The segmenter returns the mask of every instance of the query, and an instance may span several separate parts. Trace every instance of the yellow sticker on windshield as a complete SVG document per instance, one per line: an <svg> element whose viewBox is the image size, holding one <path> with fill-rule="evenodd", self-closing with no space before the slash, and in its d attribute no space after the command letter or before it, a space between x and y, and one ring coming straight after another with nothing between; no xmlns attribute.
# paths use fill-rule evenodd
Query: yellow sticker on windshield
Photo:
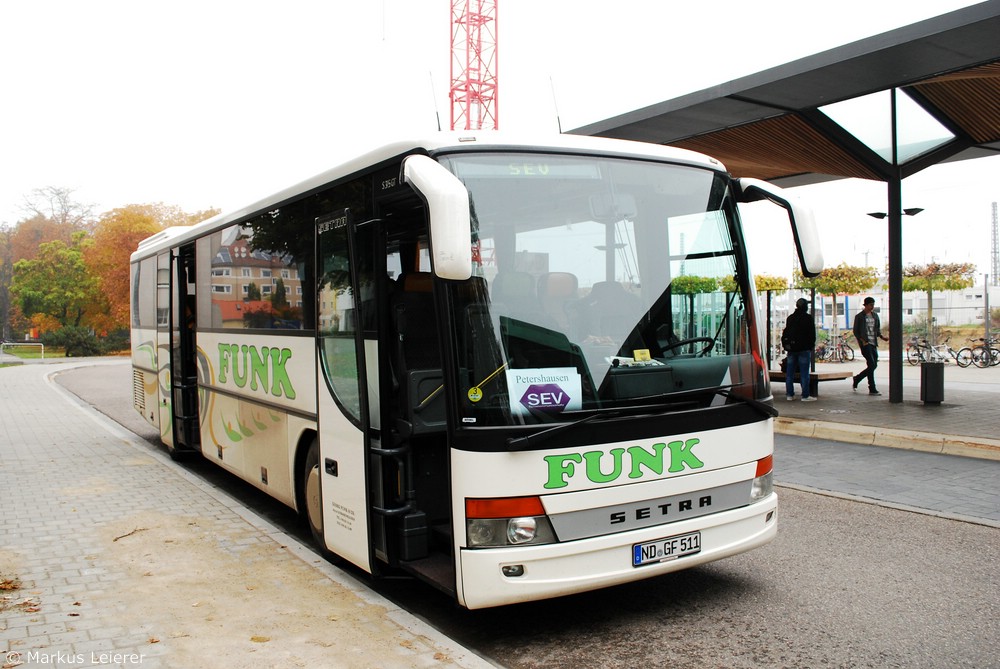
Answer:
<svg viewBox="0 0 1000 669"><path fill-rule="evenodd" d="M637 349L633 351L633 356L636 361L647 361L651 360L650 350L646 349Z"/></svg>
<svg viewBox="0 0 1000 669"><path fill-rule="evenodd" d="M474 403L478 402L482 399L483 395L482 389L478 387L470 388L467 394L470 401Z"/></svg>

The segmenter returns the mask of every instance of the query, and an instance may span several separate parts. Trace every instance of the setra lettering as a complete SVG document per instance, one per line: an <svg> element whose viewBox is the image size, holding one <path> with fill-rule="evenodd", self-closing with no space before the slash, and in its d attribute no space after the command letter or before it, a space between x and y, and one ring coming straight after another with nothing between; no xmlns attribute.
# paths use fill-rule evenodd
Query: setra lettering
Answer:
<svg viewBox="0 0 1000 669"><path fill-rule="evenodd" d="M696 499L687 499L679 500L676 505L670 502L661 503L654 506L634 508L630 511L614 511L609 514L609 524L613 525L625 523L631 517L635 521L643 521L653 518L666 517L672 514L678 514L694 510L696 501L699 509L711 507L712 503L711 495L705 495Z"/></svg>

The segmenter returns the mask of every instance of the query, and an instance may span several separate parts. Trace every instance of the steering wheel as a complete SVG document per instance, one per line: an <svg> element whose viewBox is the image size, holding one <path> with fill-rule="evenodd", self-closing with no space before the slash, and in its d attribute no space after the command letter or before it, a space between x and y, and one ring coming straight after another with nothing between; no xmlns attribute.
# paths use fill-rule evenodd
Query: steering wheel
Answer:
<svg viewBox="0 0 1000 669"><path fill-rule="evenodd" d="M695 338L684 339L665 343L662 347L663 352L676 348L679 348L690 344L702 342L708 344L701 351L697 353L696 357L700 357L706 355L711 349L714 344L715 340L709 337L693 337Z"/></svg>

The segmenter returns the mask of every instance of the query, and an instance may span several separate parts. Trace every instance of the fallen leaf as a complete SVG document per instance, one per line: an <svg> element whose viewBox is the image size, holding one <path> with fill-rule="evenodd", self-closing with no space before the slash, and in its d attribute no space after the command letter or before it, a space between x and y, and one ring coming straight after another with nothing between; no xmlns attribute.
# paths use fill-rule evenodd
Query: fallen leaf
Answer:
<svg viewBox="0 0 1000 669"><path fill-rule="evenodd" d="M148 639L148 643L153 644L158 643L161 641L157 638L155 637L151 637Z"/></svg>
<svg viewBox="0 0 1000 669"><path fill-rule="evenodd" d="M270 641L270 637L264 636L255 635L250 637L250 641L257 643L262 643Z"/></svg>

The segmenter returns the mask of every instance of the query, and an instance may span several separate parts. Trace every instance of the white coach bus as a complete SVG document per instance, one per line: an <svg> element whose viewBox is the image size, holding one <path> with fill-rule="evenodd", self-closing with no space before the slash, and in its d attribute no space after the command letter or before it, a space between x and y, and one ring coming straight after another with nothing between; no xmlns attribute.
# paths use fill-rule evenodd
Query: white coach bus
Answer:
<svg viewBox="0 0 1000 669"><path fill-rule="evenodd" d="M787 210L805 275L818 274L823 264L812 215L768 183L732 178L717 161L695 153L639 143L560 136L539 144L484 135L440 135L428 141L392 144L243 209L188 227L167 229L143 241L132 257L132 353L135 408L155 427L173 457L197 452L301 512L320 547L376 576L403 571L425 579L470 609L541 599L657 576L759 547L775 537L777 500L771 484L774 409L763 352L763 326L736 205L763 198Z"/></svg>

